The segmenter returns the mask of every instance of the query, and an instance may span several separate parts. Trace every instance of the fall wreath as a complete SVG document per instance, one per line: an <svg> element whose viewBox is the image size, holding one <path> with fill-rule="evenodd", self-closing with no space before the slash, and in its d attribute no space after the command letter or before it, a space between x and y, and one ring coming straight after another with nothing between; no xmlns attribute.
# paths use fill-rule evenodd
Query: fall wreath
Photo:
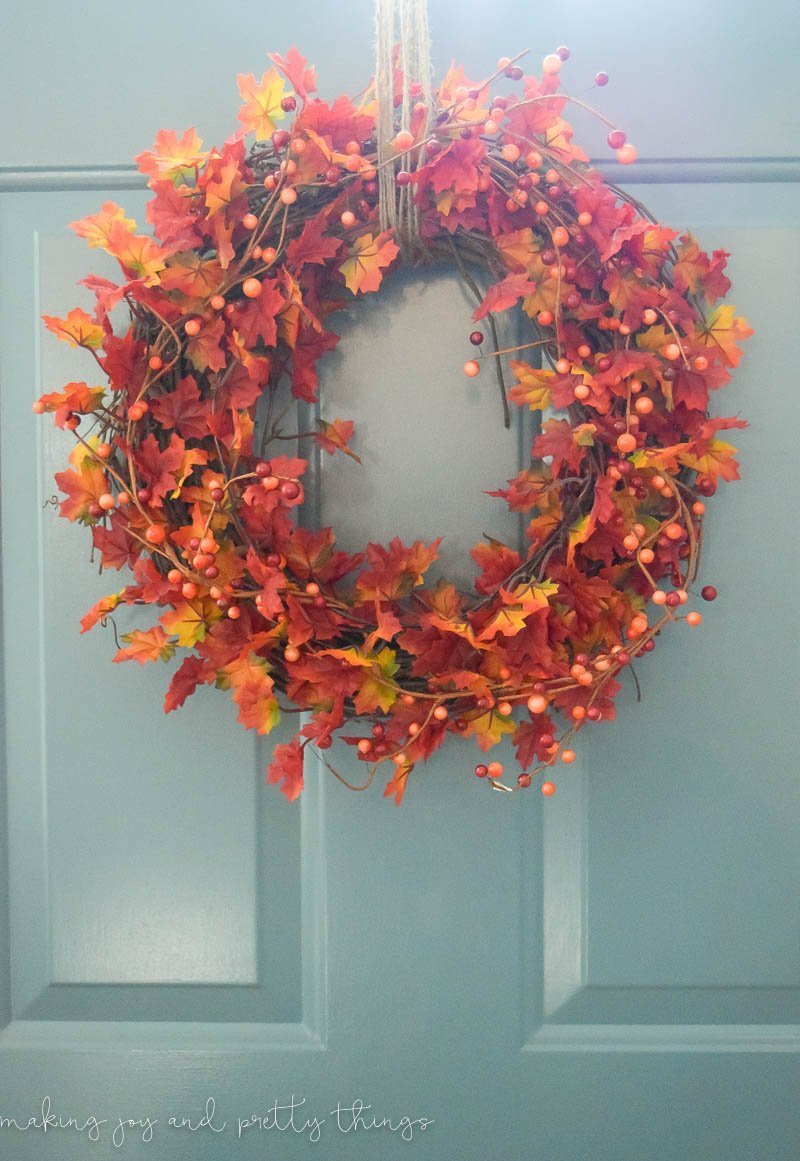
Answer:
<svg viewBox="0 0 800 1161"><path fill-rule="evenodd" d="M133 582L97 603L81 622L85 631L126 603L160 609L155 626L125 634L115 659L149 662L185 654L169 685L164 708L174 710L202 683L231 690L242 725L267 735L284 713L307 711L293 740L275 747L268 775L291 800L302 791L304 749L325 752L342 726L370 772L389 770L385 793L401 801L411 770L453 734L473 737L483 751L510 737L521 771L505 781L502 763L481 760L474 772L500 790L532 785L552 794L548 768L575 759L570 741L584 726L612 718L620 671L651 650L667 624L702 620L685 606L696 576L705 503L721 480L737 479L736 449L718 435L742 420L708 417L709 392L727 383L749 329L731 306L715 304L728 291L724 251L704 254L692 236L667 229L590 166L562 115L570 98L560 87L563 48L543 60L541 77L525 76L517 60L501 60L493 77L474 84L454 65L428 101L396 102L388 158L380 159L375 85L358 100L315 98L315 73L296 51L274 56L264 77L239 76L241 129L219 148L204 151L195 130L159 133L153 148L136 158L152 189L146 234L113 201L72 226L80 236L118 259L125 281L86 278L97 306L44 320L52 333L92 354L104 383L73 382L33 404L76 437L70 468L57 474L61 516L90 526L103 569L132 569ZM499 382L503 401L546 414L527 468L492 494L529 518L524 553L491 539L474 547L475 592L466 595L446 580L424 582L440 542L371 544L355 555L336 549L334 531L298 524L307 460L286 450L285 397L316 403L319 360L338 343L329 321L401 264L451 260L476 293L475 331L465 338L465 374ZM512 352L497 350L494 316L515 306L530 320L530 341ZM314 437L326 452L351 455L352 421L320 420ZM612 125L607 140L624 164L637 152ZM387 179L398 195L394 228L382 228ZM122 303L128 311L127 330L114 331L110 313Z"/></svg>

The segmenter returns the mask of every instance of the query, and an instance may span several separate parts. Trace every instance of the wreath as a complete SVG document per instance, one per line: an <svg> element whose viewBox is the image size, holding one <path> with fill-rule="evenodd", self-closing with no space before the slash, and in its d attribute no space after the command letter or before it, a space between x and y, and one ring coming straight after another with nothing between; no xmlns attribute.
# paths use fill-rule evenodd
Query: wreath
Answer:
<svg viewBox="0 0 800 1161"><path fill-rule="evenodd" d="M709 392L726 384L750 329L730 305L716 305L729 288L725 251L704 254L693 237L667 228L590 166L562 115L569 100L558 77L566 48L544 58L541 77L525 76L515 57L478 84L453 65L429 101L401 102L395 73L396 118L381 160L375 83L358 100L315 97L315 72L294 48L261 77L239 76L241 128L222 146L205 152L195 130L162 133L136 160L152 191L144 234L114 201L71 226L83 239L117 258L125 280L84 279L97 305L43 321L58 337L89 352L103 375L103 385L73 382L33 404L76 438L68 469L57 474L61 516L89 526L103 569L132 569L133 582L99 601L82 620L83 632L127 603L161 609L154 627L125 633L114 660L146 663L184 655L169 684L164 709L175 710L202 683L230 690L242 725L267 735L283 715L304 712L294 739L275 747L267 777L294 800L303 788L303 752L311 745L339 778L324 752L348 722L357 728L345 738L368 768L365 787L380 768L390 773L384 793L400 803L411 771L453 734L473 738L483 752L510 738L520 766L515 776L487 757L474 771L496 789L555 788L547 776L554 763L574 761L573 738L584 727L612 719L620 674L674 622L698 625L702 615L685 607L697 575L705 500L738 474L734 448L718 434L745 422L708 415ZM314 433L286 432L287 399L317 403L319 361L339 341L329 322L398 266L451 260L476 295L475 330L465 338L465 374L499 382L507 423L509 403L547 414L532 445L530 466L491 494L529 518L524 553L491 537L471 550L477 570L473 593L424 579L441 542L370 544L355 555L336 549L334 530L298 524L307 463L285 440L303 438L356 461L351 420L321 418ZM498 349L494 315L516 306L530 323L530 341L512 351ZM626 165L637 156L623 132L609 122L608 144ZM384 227L386 182L397 191L395 227ZM110 312L127 307L127 330L114 331Z"/></svg>

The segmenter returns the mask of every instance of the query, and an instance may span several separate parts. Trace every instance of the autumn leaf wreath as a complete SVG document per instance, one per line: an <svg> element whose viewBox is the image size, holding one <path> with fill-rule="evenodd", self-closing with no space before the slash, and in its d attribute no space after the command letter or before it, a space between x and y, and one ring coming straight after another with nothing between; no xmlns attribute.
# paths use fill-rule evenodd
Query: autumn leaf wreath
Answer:
<svg viewBox="0 0 800 1161"><path fill-rule="evenodd" d="M520 768L509 777L500 761L480 761L474 772L497 789L554 788L547 771L575 757L571 739L587 725L611 719L621 671L655 647L657 634L675 621L698 625L701 613L685 609L697 574L703 514L719 482L738 478L735 450L719 433L745 423L708 415L709 393L728 382L750 328L721 299L729 289L723 250L705 255L692 236L666 228L589 164L562 115L570 98L560 87L561 50L544 58L540 77L526 76L516 60L501 60L492 78L475 84L453 65L427 105L420 101L394 126L388 163L377 158L375 84L358 99L320 100L314 72L296 50L273 56L264 77L239 76L241 128L222 146L205 152L195 130L162 133L136 160L152 191L144 234L114 201L72 226L82 238L118 259L124 281L86 277L95 307L44 320L52 333L91 354L103 383L72 382L33 404L76 438L69 468L57 474L61 516L89 526L104 569L132 570L133 582L97 603L81 622L85 631L127 603L161 610L152 628L126 633L114 660L157 661L184 654L166 694L165 710L175 710L202 683L230 690L243 726L267 735L284 714L305 710L294 738L275 747L267 776L292 800L303 790L303 756L309 746L341 778L325 754L342 728L368 772L389 771L385 794L401 802L411 771L453 734L473 738L483 752L509 738ZM319 360L338 343L330 321L400 266L433 257L451 260L478 293L464 370L502 388L502 402L546 414L527 468L492 494L529 519L524 551L490 539L471 550L477 573L471 594L444 580L425 582L440 542L371 544L353 555L337 549L333 529L298 523L308 459L288 453L281 421L289 398L317 404ZM379 187L387 169L416 221L413 241L381 227ZM530 341L513 352L498 351L494 315L514 307L530 326ZM326 452L352 456L353 421L319 419L313 437ZM636 160L635 147L611 124L607 140L623 164ZM128 329L112 328L111 312L123 303ZM480 291L468 270L482 270L488 290Z"/></svg>

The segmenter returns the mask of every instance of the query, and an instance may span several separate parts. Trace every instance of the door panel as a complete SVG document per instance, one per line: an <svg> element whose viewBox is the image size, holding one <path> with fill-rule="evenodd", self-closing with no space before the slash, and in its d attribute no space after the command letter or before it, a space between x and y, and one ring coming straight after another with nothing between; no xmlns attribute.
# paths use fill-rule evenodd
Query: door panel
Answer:
<svg viewBox="0 0 800 1161"><path fill-rule="evenodd" d="M174 86L153 82L112 147L112 131L48 138L0 179L0 356L2 360L3 638L6 741L4 919L0 939L0 1118L40 1116L44 1098L62 1116L107 1118L96 1144L76 1128L21 1131L0 1119L0 1160L148 1156L170 1161L321 1157L484 1161L489 1156L555 1161L795 1161L799 1150L800 988L795 575L800 562L791 523L798 410L791 351L798 241L794 160L759 162L746 128L738 149L720 108L683 151L675 143L675 117L638 100L628 56L607 21L586 12L565 30L546 12L536 38L562 40L621 78L618 95L663 157L623 176L668 224L694 229L705 246L731 249L732 299L756 328L741 367L714 407L751 420L739 437L743 482L712 501L701 577L721 590L699 630L674 629L637 668L643 701L632 685L621 694L619 720L584 736L576 765L559 773L557 795L495 795L471 775L475 751L456 741L417 772L400 810L382 797L380 785L357 795L313 764L297 804L261 783L276 735L254 745L223 694L203 690L174 715L160 714L168 668L113 665L113 630L78 634L79 619L96 597L126 583L89 563L89 540L46 506L69 442L29 410L38 393L92 373L90 364L44 331L38 316L63 312L81 300L74 281L102 265L65 227L112 195L143 222L144 196L135 180L103 163L125 163L170 116ZM451 271L401 277L342 324L343 342L323 375L323 413L355 417L364 464L318 462L309 514L337 524L345 544L446 533L444 570L467 577L469 547L484 530L512 539L520 531L484 493L513 474L532 432L503 429L494 381L465 382L460 373L470 309ZM730 87L746 38L723 44L687 82L691 91L717 86L770 134L794 27L778 2L768 6L783 36L773 86ZM477 62L529 35L520 9L510 8L480 43L474 12L453 33ZM341 1130L332 1109L361 1099L379 1118L433 1118L430 1127ZM322 8L318 68L337 43L350 76L369 56ZM295 1095L295 1128L239 1127ZM231 72L259 67L230 42L213 58ZM340 746L331 757L342 776L358 783L364 770ZM142 36L140 19L103 9L119 35ZM431 8L438 48L448 47L448 3ZM681 39L671 27L653 45L663 68ZM88 74L60 99L79 111L92 84ZM188 37L211 53L213 27L190 22ZM210 1126L171 1128L169 1117L201 1119L215 1100ZM282 44L302 39L282 14ZM40 37L46 62L57 12ZM127 1127L119 1144L118 1118L159 1122ZM163 14L166 24L189 12L182 2ZM133 609L119 615L121 633L137 624ZM42 81L59 94L61 64ZM302 1123L324 1117L318 1143ZM706 166L703 152L733 160ZM696 155L696 166L667 160Z"/></svg>

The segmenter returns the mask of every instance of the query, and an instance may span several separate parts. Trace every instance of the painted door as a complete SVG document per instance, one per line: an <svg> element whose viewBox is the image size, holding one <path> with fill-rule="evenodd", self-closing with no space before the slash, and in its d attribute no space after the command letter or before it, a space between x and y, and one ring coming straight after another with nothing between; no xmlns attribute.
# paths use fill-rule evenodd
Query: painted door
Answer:
<svg viewBox="0 0 800 1161"><path fill-rule="evenodd" d="M487 8L430 0L437 62L454 55L478 76L502 53L570 44L569 88L580 95L602 67L613 83L595 98L635 139L646 161L622 175L669 224L693 228L707 246L732 250L733 300L758 330L723 407L752 420L741 440L744 482L713 500L702 576L721 590L699 633L672 633L642 670L643 703L626 691L617 723L598 730L553 797L494 795L469 774L473 758L455 744L420 772L399 810L373 791L355 795L318 769L296 805L261 783L270 747L243 734L226 699L209 691L167 719L159 713L165 673L113 665L110 632L78 636L78 617L109 584L88 562L88 544L47 505L64 452L60 437L30 414L33 398L79 374L75 360L44 333L38 317L76 305L75 281L99 265L65 227L113 196L143 221L144 196L129 163L160 127L198 124L207 141L224 139L236 113L235 73L260 70L264 52L297 44L318 66L325 95L359 88L371 69L371 4L298 1L292 6L194 3L65 6L36 0L6 13L0 213L5 774L0 945L0 1157L5 1161L150 1156L164 1161L274 1158L585 1161L794 1161L800 1153L800 924L798 859L796 535L795 285L798 256L797 17L793 2L674 1L662 12L619 1L535 11L516 1ZM447 571L467 579L466 551L485 529L515 535L482 491L507 479L525 450L526 432L503 433L495 402L459 375L470 309L450 271L404 279L352 318L323 384L330 411L357 419L365 467L346 463L326 476L321 513L350 542L447 532Z"/></svg>

